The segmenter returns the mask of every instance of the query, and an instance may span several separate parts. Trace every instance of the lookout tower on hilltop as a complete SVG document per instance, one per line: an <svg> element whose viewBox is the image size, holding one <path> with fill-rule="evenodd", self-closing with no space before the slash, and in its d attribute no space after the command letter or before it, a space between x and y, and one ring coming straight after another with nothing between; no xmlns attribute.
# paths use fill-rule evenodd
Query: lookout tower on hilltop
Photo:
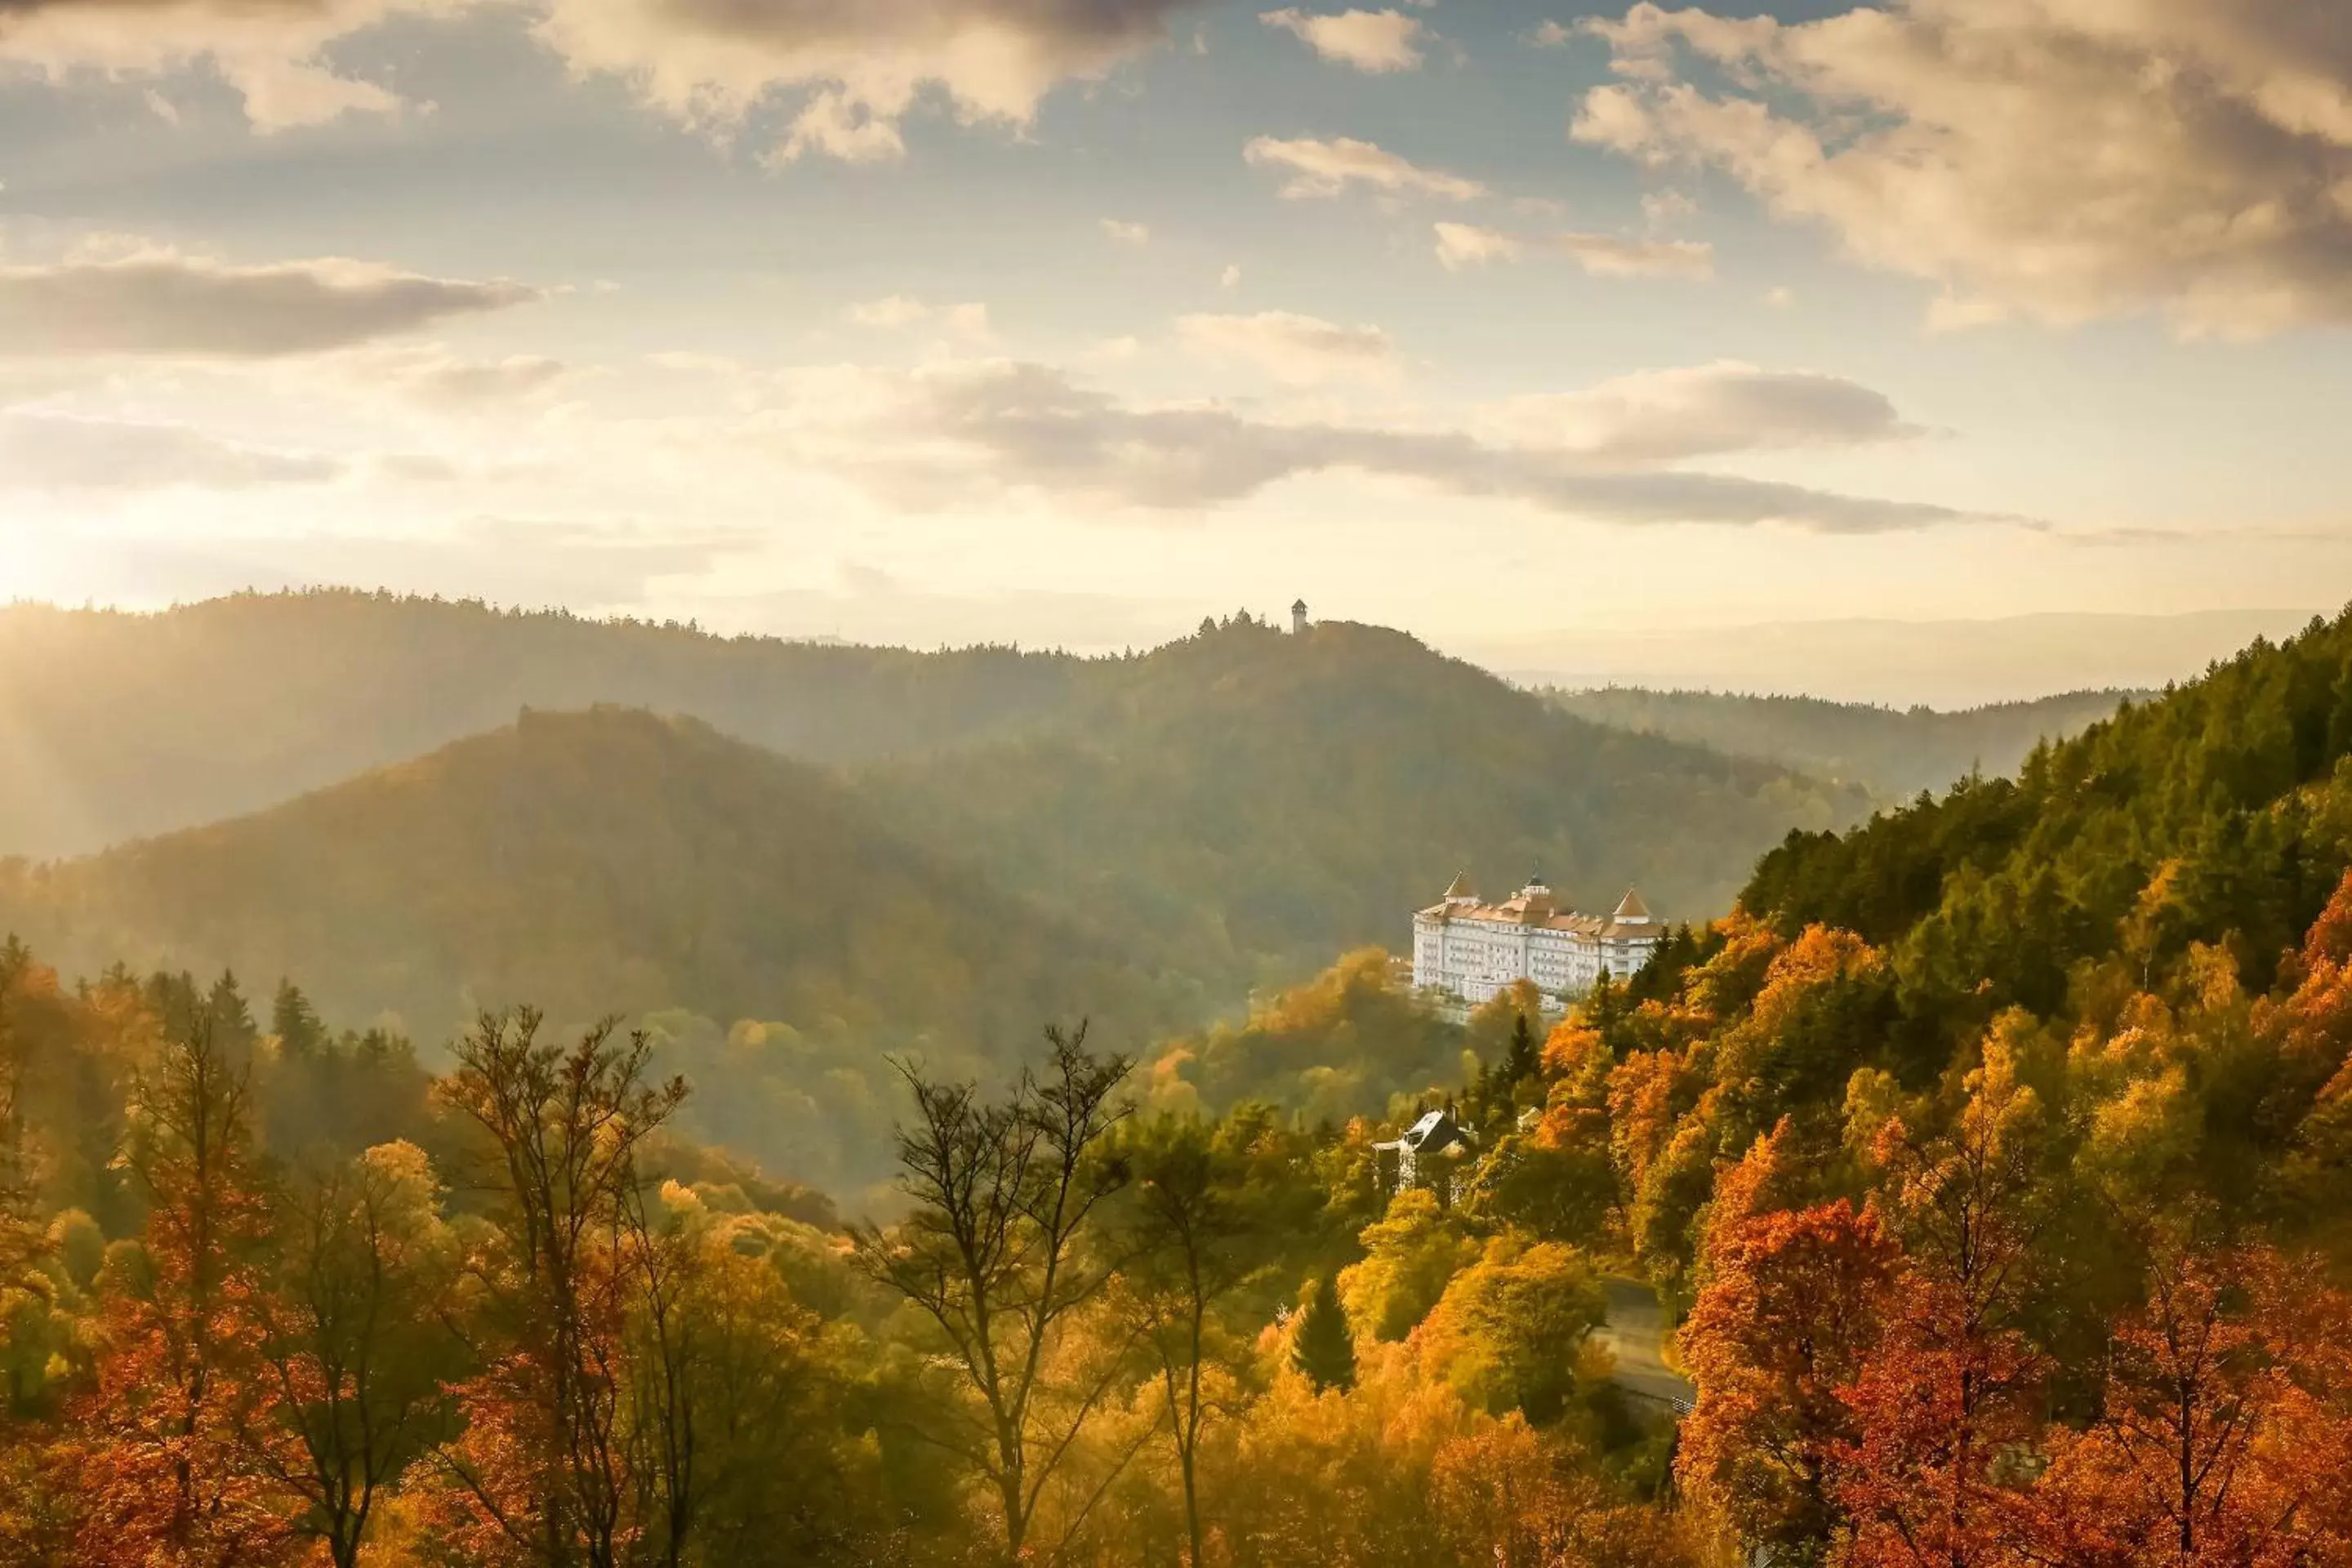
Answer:
<svg viewBox="0 0 2352 1568"><path fill-rule="evenodd" d="M1308 626L1308 608L1303 598L1295 602L1291 609L1291 629L1294 636L1304 636Z"/></svg>

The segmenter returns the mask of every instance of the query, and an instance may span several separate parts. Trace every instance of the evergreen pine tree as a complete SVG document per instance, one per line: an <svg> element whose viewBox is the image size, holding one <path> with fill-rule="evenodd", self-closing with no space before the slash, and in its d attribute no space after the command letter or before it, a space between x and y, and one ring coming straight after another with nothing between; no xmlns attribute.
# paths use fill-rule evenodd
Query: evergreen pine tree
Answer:
<svg viewBox="0 0 2352 1568"><path fill-rule="evenodd" d="M1615 1033L1621 1011L1620 998L1615 980L1611 971L1604 966L1600 972L1582 1009L1585 1022L1609 1044L1613 1056L1620 1048Z"/></svg>
<svg viewBox="0 0 2352 1568"><path fill-rule="evenodd" d="M1506 1093L1535 1077L1538 1067L1538 1050L1528 1017L1524 1012L1515 1018L1512 1039L1503 1076L1503 1087Z"/></svg>
<svg viewBox="0 0 2352 1568"><path fill-rule="evenodd" d="M259 1031L233 971L225 971L210 990L204 1009L215 1042L236 1060L242 1059L241 1053L247 1052L259 1038Z"/></svg>
<svg viewBox="0 0 2352 1568"><path fill-rule="evenodd" d="M308 1058L317 1055L325 1041L326 1031L315 1009L302 991L289 980L281 980L273 1005L271 1033L278 1037L289 1058Z"/></svg>
<svg viewBox="0 0 2352 1568"><path fill-rule="evenodd" d="M1352 1389L1357 1371L1351 1328L1338 1292L1335 1273L1321 1276L1305 1310L1293 1344L1292 1365L1313 1383L1318 1394L1336 1387L1344 1393Z"/></svg>

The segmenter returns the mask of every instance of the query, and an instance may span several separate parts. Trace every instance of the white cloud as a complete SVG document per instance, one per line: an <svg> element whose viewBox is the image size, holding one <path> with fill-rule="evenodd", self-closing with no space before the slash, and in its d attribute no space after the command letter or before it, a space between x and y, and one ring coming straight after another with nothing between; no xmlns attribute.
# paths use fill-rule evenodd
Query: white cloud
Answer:
<svg viewBox="0 0 2352 1568"><path fill-rule="evenodd" d="M561 360L538 355L514 355L498 359L471 360L441 353L384 365L380 371L389 384L409 398L433 407L465 408L523 399L551 390L573 376L572 368Z"/></svg>
<svg viewBox="0 0 2352 1568"><path fill-rule="evenodd" d="M1149 226L1141 223L1108 218L1099 220L1100 231L1114 243L1139 247L1149 245L1151 237Z"/></svg>
<svg viewBox="0 0 2352 1568"><path fill-rule="evenodd" d="M1515 418L1541 440L1488 439L1464 428L1392 428L1254 419L1222 405L1139 405L1079 384L1054 367L1010 362L962 363L903 373L837 368L785 379L783 402L712 440L757 443L796 471L823 467L901 509L948 509L1029 493L1100 510L1208 510L1235 503L1281 481L1347 470L1416 483L1454 496L1511 500L1549 513L1602 523L1778 524L1822 532L1863 533L2000 521L1936 505L1864 498L1665 466L1677 456L1753 447L1888 438L1896 432L1861 405L1869 397L1819 387L1799 414L1718 387L1761 374L1734 366L1685 374L1690 384L1595 388L1579 426L1555 410L1552 429L1537 430L1535 408L1496 410L1488 424L1507 437Z"/></svg>
<svg viewBox="0 0 2352 1568"><path fill-rule="evenodd" d="M1349 138L1283 140L1261 136L1245 144L1243 155L1251 165L1286 172L1289 177L1280 195L1288 199L1336 198L1357 185L1388 195L1422 195L1463 202L1486 195L1485 186L1472 180L1421 167L1372 143Z"/></svg>
<svg viewBox="0 0 2352 1568"><path fill-rule="evenodd" d="M1427 31L1421 20L1393 10L1372 11L1355 9L1333 15L1314 15L1291 7L1261 14L1263 23L1291 32L1325 58L1368 73L1385 74L1417 68L1424 60L1421 47Z"/></svg>
<svg viewBox="0 0 2352 1568"><path fill-rule="evenodd" d="M1488 411L1491 426L1519 442L1622 463L1655 464L1748 451L1866 445L1917 438L1926 432L1904 420L1885 395L1853 381L1817 373L1769 371L1728 360L1703 366L1631 374L1576 393L1515 398Z"/></svg>
<svg viewBox="0 0 2352 1568"><path fill-rule="evenodd" d="M932 322L950 340L975 344L990 342L993 336L988 305L982 302L966 302L940 307L905 296L894 295L850 305L843 316L853 324L883 331L896 331Z"/></svg>
<svg viewBox="0 0 2352 1568"><path fill-rule="evenodd" d="M12 0L0 9L0 61L29 67L58 79L80 69L113 76L158 76L208 65L241 96L252 124L263 132L316 124L350 113L384 113L400 110L404 101L389 88L341 72L327 58L329 45L401 16L447 16L467 9L473 0ZM161 114L170 106L151 95L149 107Z"/></svg>
<svg viewBox="0 0 2352 1568"><path fill-rule="evenodd" d="M179 487L236 490L268 485L325 483L341 476L342 465L321 458L265 451L230 443L181 426L17 413L0 416L0 489L88 494L135 492Z"/></svg>
<svg viewBox="0 0 2352 1568"><path fill-rule="evenodd" d="M896 294L874 300L854 303L845 310L845 319L856 325L884 330L897 330L929 320L930 308L920 300Z"/></svg>
<svg viewBox="0 0 2352 1568"><path fill-rule="evenodd" d="M448 319L500 310L541 298L538 291L511 283L446 280L339 258L246 268L155 249L109 259L77 259L53 265L0 267L0 356L116 355L267 358L318 353L410 331Z"/></svg>
<svg viewBox="0 0 2352 1568"><path fill-rule="evenodd" d="M1547 236L1527 236L1474 225L1441 222L1433 226L1436 256L1450 271L1492 263L1517 261L1549 252L1564 256L1595 277L1661 277L1705 279L1713 276L1713 247L1705 242L1634 239L1593 233L1562 233Z"/></svg>
<svg viewBox="0 0 2352 1568"><path fill-rule="evenodd" d="M1449 271L1496 261L1518 260L1525 253L1525 241L1508 233L1479 226L1439 221L1433 225L1437 258Z"/></svg>
<svg viewBox="0 0 2352 1568"><path fill-rule="evenodd" d="M7 0L0 5L0 62L29 66L57 78L81 69L114 76L159 75L209 65L242 96L251 122L263 131L319 123L344 114L394 112L404 101L391 88L340 70L331 46L400 16L446 16L509 4L536 13L535 33L580 76L608 75L625 80L646 104L696 128L731 137L759 110L788 104L792 116L772 153L786 160L813 152L859 163L903 156L902 119L926 92L939 92L961 121L1027 125L1045 94L1066 80L1097 80L1165 40L1169 22L1206 0Z"/></svg>
<svg viewBox="0 0 2352 1568"><path fill-rule="evenodd" d="M1574 29L1556 20L1546 19L1526 34L1526 41L1538 47L1565 47L1575 39L1577 33Z"/></svg>
<svg viewBox="0 0 2352 1568"><path fill-rule="evenodd" d="M1180 318L1176 323L1180 340L1195 354L1215 363L1243 363L1287 385L1311 385L1337 380L1395 381L1402 367L1389 333L1375 326L1347 327L1309 316L1280 311L1267 311L1250 315L1194 314Z"/></svg>
<svg viewBox="0 0 2352 1568"><path fill-rule="evenodd" d="M1243 279L1243 269L1236 264L1230 264L1223 268L1220 280L1220 287L1223 289L1229 291L1238 289Z"/></svg>
<svg viewBox="0 0 2352 1568"><path fill-rule="evenodd" d="M2021 313L2057 324L2146 310L2164 311L2182 333L2255 334L2307 322L2352 321L2352 37L2340 0L1898 0L1796 25L1638 5L1619 20L1586 24L1612 48L1621 81L1589 93L1573 127L1577 139L1654 163L1702 163L1728 173L1780 216L1824 225L1860 262L1938 284L1934 324L1950 328Z"/></svg>
<svg viewBox="0 0 2352 1568"><path fill-rule="evenodd" d="M1640 201L1645 227L1653 233L1672 228L1696 216L1699 209L1696 200L1680 190L1667 189L1644 194Z"/></svg>
<svg viewBox="0 0 2352 1568"><path fill-rule="evenodd" d="M627 80L647 103L686 123L728 136L740 131L753 112L787 93L803 95L775 155L788 160L814 151L859 163L902 157L901 121L928 89L940 93L961 120L1025 126L1046 94L1063 81L1098 79L1165 40L1169 22L1204 0L548 0L538 33L581 74L607 74Z"/></svg>
<svg viewBox="0 0 2352 1568"><path fill-rule="evenodd" d="M1713 247L1706 242L1629 239L1603 234L1570 233L1553 237L1550 242L1591 275L1613 278L1656 277L1703 280L1713 277Z"/></svg>

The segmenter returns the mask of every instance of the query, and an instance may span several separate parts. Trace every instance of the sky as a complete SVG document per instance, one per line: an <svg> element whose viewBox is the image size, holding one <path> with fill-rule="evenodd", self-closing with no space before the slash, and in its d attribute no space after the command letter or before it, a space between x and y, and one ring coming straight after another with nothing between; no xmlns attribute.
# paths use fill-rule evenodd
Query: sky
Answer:
<svg viewBox="0 0 2352 1568"><path fill-rule="evenodd" d="M1381 621L1513 669L1954 700L2189 672L2237 639L2351 597L2352 12L2336 0L1897 0L1677 8L1528 0L1245 5L1181 0L0 0L0 595L152 606L240 588L334 582L700 622L711 628L904 642L1146 647L1235 605ZM1913 648L1903 671L1889 626L1966 622Z"/></svg>

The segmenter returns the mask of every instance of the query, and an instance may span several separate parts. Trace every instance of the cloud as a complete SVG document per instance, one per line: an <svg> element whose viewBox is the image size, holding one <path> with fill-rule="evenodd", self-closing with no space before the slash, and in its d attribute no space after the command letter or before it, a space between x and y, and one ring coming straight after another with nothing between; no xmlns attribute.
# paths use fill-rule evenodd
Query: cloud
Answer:
<svg viewBox="0 0 2352 1568"><path fill-rule="evenodd" d="M341 476L342 465L320 458L269 452L231 444L185 426L18 413L0 416L0 489L85 494L128 493L179 487L240 490L269 485L326 483Z"/></svg>
<svg viewBox="0 0 2352 1568"><path fill-rule="evenodd" d="M57 79L81 69L110 76L157 76L208 65L240 95L252 125L264 132L321 123L349 113L387 113L403 108L403 100L383 86L340 72L325 57L329 45L401 16L447 16L467 9L472 0L7 0L0 5L0 61L35 68ZM151 93L147 104L161 115L170 107Z"/></svg>
<svg viewBox="0 0 2352 1568"><path fill-rule="evenodd" d="M319 123L349 113L394 112L404 102L391 89L341 71L328 59L331 45L402 16L447 16L503 4L536 12L535 32L579 76L613 76L628 83L646 104L698 129L732 138L760 111L783 106L791 115L772 152L783 160L815 153L859 163L903 156L902 119L927 91L937 90L961 121L1027 125L1045 94L1066 80L1096 80L1165 40L1171 18L1203 7L1207 0L0 0L0 59L60 77L79 69L113 76L158 75L208 65L242 95L251 122L264 132Z"/></svg>
<svg viewBox="0 0 2352 1568"><path fill-rule="evenodd" d="M1417 68L1424 60L1420 46L1427 32L1421 20L1392 10L1352 10L1328 16L1310 15L1294 7L1262 13L1261 22L1291 32L1326 59L1379 75Z"/></svg>
<svg viewBox="0 0 2352 1568"><path fill-rule="evenodd" d="M1245 144L1244 157L1250 165L1286 171L1290 178L1279 193L1287 199L1318 199L1338 197L1357 185L1391 195L1425 195L1453 201L1467 201L1486 195L1486 188L1475 181L1420 167L1370 142L1348 138L1281 140L1261 136Z"/></svg>
<svg viewBox="0 0 2352 1568"><path fill-rule="evenodd" d="M928 320L930 309L922 301L902 296L893 295L870 301L854 303L845 310L845 318L854 324L883 330L896 330Z"/></svg>
<svg viewBox="0 0 2352 1568"><path fill-rule="evenodd" d="M1114 243L1139 247L1149 245L1151 237L1149 226L1141 223L1108 218L1098 220L1101 232Z"/></svg>
<svg viewBox="0 0 2352 1568"><path fill-rule="evenodd" d="M1243 362L1286 384L1308 385L1343 379L1394 381L1401 369L1394 344L1385 331L1374 326L1346 327L1309 316L1280 311L1268 311L1249 315L1194 314L1180 318L1176 324L1181 341L1197 355L1217 363Z"/></svg>
<svg viewBox="0 0 2352 1568"><path fill-rule="evenodd" d="M1645 227L1654 232L1670 229L1696 216L1699 209L1695 199L1680 190L1667 189L1643 195L1641 205Z"/></svg>
<svg viewBox="0 0 2352 1568"><path fill-rule="evenodd" d="M343 258L241 267L159 250L110 259L73 260L48 266L0 267L0 357L90 355L182 356L256 359L313 353L406 332L448 319L499 310L541 299L540 292L512 283L444 280Z"/></svg>
<svg viewBox="0 0 2352 1568"><path fill-rule="evenodd" d="M796 468L817 463L903 509L947 509L991 496L1032 493L1097 509L1198 511L1234 504L1284 480L1343 470L1407 480L1452 495L1514 500L1553 514L1602 523L1780 524L1820 532L1866 533L1996 520L1941 506L1848 496L1802 487L1663 467L1656 455L1727 449L1736 437L1733 412L1694 395L1691 433L1671 439L1672 410L1643 407L1628 387L1597 388L1580 451L1566 430L1542 444L1484 438L1468 431L1278 423L1249 417L1222 405L1137 405L1078 384L1055 367L1010 362L959 363L908 373L828 370L801 382L790 400L735 434L761 441ZM1755 443L1789 445L1800 417L1750 412ZM1836 440L1837 399L1824 395L1819 441Z"/></svg>
<svg viewBox="0 0 2352 1568"><path fill-rule="evenodd" d="M1885 395L1850 380L1815 373L1770 371L1727 360L1702 366L1639 373L1605 382L1580 392L1515 398L1490 411L1494 425L1525 445L1551 447L1616 463L1661 464L1697 458L1773 449L1857 446L1916 438L1926 431L1903 420Z"/></svg>
<svg viewBox="0 0 2352 1568"><path fill-rule="evenodd" d="M1592 276L1617 278L1653 277L1704 280L1713 277L1713 247L1706 242L1631 239L1602 234L1570 233L1557 236L1549 242Z"/></svg>
<svg viewBox="0 0 2352 1568"><path fill-rule="evenodd" d="M1862 263L1938 284L1935 325L1957 327L2019 314L2057 324L2159 310L2184 334L2255 335L2305 323L2352 321L2352 32L2336 0L1895 0L1800 25L1637 5L1621 19L1584 24L1612 47L1620 80L1588 93L1572 129L1577 139L1653 163L1712 166L1737 179L1780 216L1822 224Z"/></svg>
<svg viewBox="0 0 2352 1568"><path fill-rule="evenodd" d="M515 355L495 360L468 360L442 353L387 366L383 373L390 384L411 399L428 405L447 408L467 408L522 399L550 389L574 376L572 367L559 360L537 355Z"/></svg>
<svg viewBox="0 0 2352 1568"><path fill-rule="evenodd" d="M895 294L876 300L851 304L844 312L845 319L856 325L884 331L897 331L934 321L950 338L971 343L983 343L993 340L989 310L984 302L967 302L936 308L922 300Z"/></svg>
<svg viewBox="0 0 2352 1568"><path fill-rule="evenodd" d="M1525 252L1525 243L1517 237L1495 229L1460 223L1438 222L1433 226L1436 238L1436 255L1448 270L1456 270L1494 261L1517 260Z"/></svg>
<svg viewBox="0 0 2352 1568"><path fill-rule="evenodd" d="M1203 6L1205 0L548 0L537 34L582 75L611 75L627 81L645 102L687 124L729 137L740 132L755 112L798 95L774 156L788 160L815 152L856 162L885 161L904 155L901 121L927 90L937 90L961 121L1027 126L1044 97L1062 81L1098 79L1165 40L1171 18Z"/></svg>
<svg viewBox="0 0 2352 1568"><path fill-rule="evenodd" d="M1433 225L1436 256L1450 271L1492 263L1517 261L1549 252L1570 258L1590 275L1612 278L1659 277L1706 279L1713 276L1713 247L1706 242L1633 239L1595 233L1563 233L1548 236L1527 236L1473 225L1442 222Z"/></svg>

